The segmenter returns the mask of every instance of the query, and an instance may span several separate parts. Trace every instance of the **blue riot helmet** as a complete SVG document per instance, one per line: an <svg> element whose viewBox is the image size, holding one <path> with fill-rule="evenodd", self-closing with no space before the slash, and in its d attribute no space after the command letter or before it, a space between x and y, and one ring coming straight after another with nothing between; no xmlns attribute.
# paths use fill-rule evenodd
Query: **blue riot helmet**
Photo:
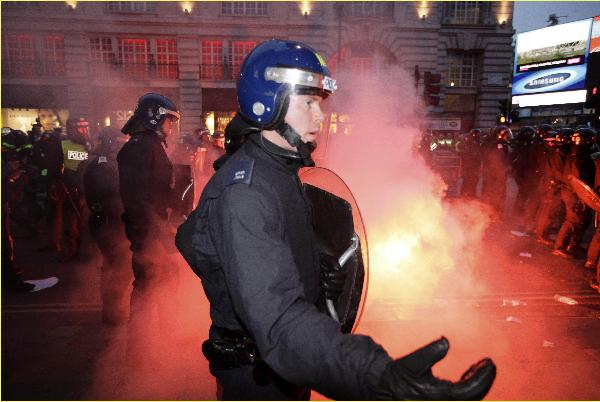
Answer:
<svg viewBox="0 0 600 402"><path fill-rule="evenodd" d="M331 94L337 89L335 79L331 78L329 71L323 58L312 48L300 42L279 40L275 39L261 43L248 54L241 67L237 87L237 96L241 115L251 124L258 128L277 131L292 146L296 147L301 157L311 165L310 154L312 149L309 145L302 142L299 134L291 127L284 122L291 94L304 94L317 95L324 98Z"/></svg>
<svg viewBox="0 0 600 402"><path fill-rule="evenodd" d="M164 138L164 134L161 129L165 119L170 118L178 122L180 115L174 102L162 95L154 93L148 93L139 98L138 103L133 114L126 123L121 130L124 134L132 134L139 131L149 130L157 133Z"/></svg>

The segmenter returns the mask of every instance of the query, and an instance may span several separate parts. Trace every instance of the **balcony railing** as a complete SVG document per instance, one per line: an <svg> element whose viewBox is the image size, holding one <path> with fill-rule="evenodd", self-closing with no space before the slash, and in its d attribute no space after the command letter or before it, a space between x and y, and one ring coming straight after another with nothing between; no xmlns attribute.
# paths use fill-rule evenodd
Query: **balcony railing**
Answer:
<svg viewBox="0 0 600 402"><path fill-rule="evenodd" d="M144 64L122 63L116 62L112 63L100 62L90 62L89 67L89 72L90 76L95 77L106 78L117 75L137 79L154 79L175 80L179 78L178 64Z"/></svg>
<svg viewBox="0 0 600 402"><path fill-rule="evenodd" d="M227 81L232 81L236 80L239 73L239 66L232 66L228 64L223 63L221 64L200 64L200 80Z"/></svg>
<svg viewBox="0 0 600 402"><path fill-rule="evenodd" d="M65 67L64 63L50 62L42 62L38 60L14 61L3 60L2 67L2 75L11 78L23 78L46 77L65 77Z"/></svg>

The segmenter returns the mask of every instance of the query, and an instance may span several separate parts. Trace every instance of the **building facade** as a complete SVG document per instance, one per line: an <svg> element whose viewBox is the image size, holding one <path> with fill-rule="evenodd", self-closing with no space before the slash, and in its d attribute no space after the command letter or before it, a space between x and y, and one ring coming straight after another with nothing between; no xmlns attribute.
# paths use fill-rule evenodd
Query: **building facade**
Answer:
<svg viewBox="0 0 600 402"><path fill-rule="evenodd" d="M301 41L310 44L322 54L332 69L385 74L385 67L396 66L411 72L419 70L419 89L422 93L425 72L441 76L440 90L425 109L427 118L433 128L465 131L473 127L492 127L498 112L498 101L508 98L513 53L512 2L451 1L447 2L332 2L310 1L288 2L233 1L165 2L124 1L112 2L10 2L2 1L2 125L29 131L36 117L46 126L63 124L67 117L86 117L94 128L109 125L120 127L128 117L140 95L149 91L165 94L178 104L182 113L181 131L186 133L205 125L212 131L222 130L236 109L235 80L244 56L258 43L274 37Z"/></svg>

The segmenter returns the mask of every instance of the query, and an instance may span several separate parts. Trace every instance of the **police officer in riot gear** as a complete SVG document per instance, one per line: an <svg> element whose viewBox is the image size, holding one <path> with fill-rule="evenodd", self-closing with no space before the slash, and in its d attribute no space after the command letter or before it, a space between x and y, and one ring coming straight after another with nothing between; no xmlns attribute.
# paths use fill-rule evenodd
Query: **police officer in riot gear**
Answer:
<svg viewBox="0 0 600 402"><path fill-rule="evenodd" d="M128 356L131 361L141 359L144 345L147 341L144 335L148 333L155 306L158 311L162 340L166 341L172 330L176 317L176 309L175 296L177 284L177 265L171 261L170 255L174 252L172 237L168 224L169 212L175 201L173 177L173 167L165 151L166 140L179 118L179 113L175 104L164 96L154 93L147 93L140 98L134 112L121 131L130 135L130 139L120 150L117 157L121 199L124 207L123 219L125 227L125 233L131 244L133 273L134 279L130 307L130 313L128 347Z"/></svg>
<svg viewBox="0 0 600 402"><path fill-rule="evenodd" d="M600 225L598 225L598 212L595 211L596 216L595 223L595 231L588 248L586 258L584 265L585 268L597 270L598 275L600 275L600 269L596 268L600 265ZM593 190L597 193L600 191L600 150L598 147L598 139L597 134L592 128L583 127L578 129L578 132L583 135L593 139L593 143L591 149L591 157L594 162L595 167L594 184Z"/></svg>
<svg viewBox="0 0 600 402"><path fill-rule="evenodd" d="M314 165L311 155L323 117L320 103L337 88L323 60L313 49L297 41L269 40L253 49L242 64L237 89L240 113L260 131L251 133L243 144L214 175L204 190L198 207L179 229L176 238L177 247L201 280L210 304L212 325L203 349L224 399L307 399L311 388L334 399L476 399L484 397L495 378L495 367L489 358L472 367L457 385L435 378L430 369L448 350L448 341L443 338L402 359L394 360L369 337L342 333L338 323L321 311L324 291L339 290L344 278L335 262L322 257L312 226L309 203L297 175L299 167Z"/></svg>
<svg viewBox="0 0 600 402"><path fill-rule="evenodd" d="M2 166L1 170L2 176L2 232L1 236L2 244L2 286L3 290L15 292L27 292L33 290L34 285L27 283L22 280L22 272L16 265L14 253L14 242L11 229L11 210L15 205L24 187L21 183L24 181L22 166L24 154L23 151L24 144L20 135L8 127L3 127L1 136L2 144L1 162Z"/></svg>
<svg viewBox="0 0 600 402"><path fill-rule="evenodd" d="M457 146L459 154L461 158L461 174L463 179L461 191L461 196L473 198L476 197L476 191L481 173L481 164L482 160L481 153L481 129L472 129L469 133L464 135L463 139Z"/></svg>
<svg viewBox="0 0 600 402"><path fill-rule="evenodd" d="M94 149L93 154L84 167L83 179L85 198L89 212L88 225L91 234L102 255L103 261L101 271L102 320L105 324L118 325L125 323L129 316L129 287L131 283L131 269L129 265L130 252L126 241L123 223L121 218L123 211L119 190L118 169L116 157L125 140L125 136L118 130L107 126L98 134L98 146Z"/></svg>
<svg viewBox="0 0 600 402"><path fill-rule="evenodd" d="M82 118L77 119L68 119L67 124L67 138L61 141L62 163L62 174L50 183L49 196L54 204L53 226L52 237L55 249L59 253L63 252L59 259L63 262L69 261L79 254L80 241L81 221L84 210L84 200L82 189L81 173L78 169L81 163L88 159L90 150L89 129L88 122ZM63 232L66 232L66 246L63 251ZM54 132L48 132L47 136L54 136Z"/></svg>
<svg viewBox="0 0 600 402"><path fill-rule="evenodd" d="M499 217L503 214L505 206L507 187L507 181L511 167L509 142L512 138L512 132L507 126L501 125L494 128L484 140L482 145L483 151L483 167L482 200L492 206Z"/></svg>
<svg viewBox="0 0 600 402"><path fill-rule="evenodd" d="M542 201L540 211L537 218L535 231L536 241L548 245L554 245L551 241L546 238L553 226L560 226L564 220L565 210L565 206L561 196L561 189L564 185L562 175L570 141L570 129L555 130L552 126L546 124L538 127L538 136L542 136L547 149L546 153L547 161L547 173L544 182L544 188L542 192Z"/></svg>
<svg viewBox="0 0 600 402"><path fill-rule="evenodd" d="M566 217L558 233L554 246L553 254L564 257L576 255L578 247L584 232L591 219L591 214L590 210L577 196L568 185L561 187L561 196L566 208ZM562 133L571 133L571 142L565 163L562 175L563 182L567 184L567 179L571 175L581 180L592 188L594 181L594 166L590 153L593 139L589 132L585 131L575 131L571 129L562 129Z"/></svg>
<svg viewBox="0 0 600 402"><path fill-rule="evenodd" d="M535 135L535 128L528 126L524 126L519 129L512 142L513 147L511 160L513 176L517 185L518 189L517 195L513 209L513 214L516 218L521 219L522 224L527 225L535 216L538 204L538 200L536 188L538 181L536 162L533 143Z"/></svg>

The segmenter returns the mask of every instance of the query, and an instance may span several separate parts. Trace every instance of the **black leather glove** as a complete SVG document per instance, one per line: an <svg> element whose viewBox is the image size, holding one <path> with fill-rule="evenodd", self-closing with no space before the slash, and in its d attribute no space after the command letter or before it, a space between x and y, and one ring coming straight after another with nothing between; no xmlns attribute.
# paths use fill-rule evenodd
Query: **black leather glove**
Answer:
<svg viewBox="0 0 600 402"><path fill-rule="evenodd" d="M458 382L453 382L436 378L432 373L431 367L447 355L449 345L448 340L444 337L431 343L400 359L390 362L383 373L375 398L382 400L480 400L485 396L491 387L496 375L496 367L490 358L484 359L470 367L462 376Z"/></svg>
<svg viewBox="0 0 600 402"><path fill-rule="evenodd" d="M322 290L326 298L336 302L343 290L347 275L347 271L342 268L339 264L338 259L331 255L327 254L321 254L320 260L321 274L321 284Z"/></svg>

